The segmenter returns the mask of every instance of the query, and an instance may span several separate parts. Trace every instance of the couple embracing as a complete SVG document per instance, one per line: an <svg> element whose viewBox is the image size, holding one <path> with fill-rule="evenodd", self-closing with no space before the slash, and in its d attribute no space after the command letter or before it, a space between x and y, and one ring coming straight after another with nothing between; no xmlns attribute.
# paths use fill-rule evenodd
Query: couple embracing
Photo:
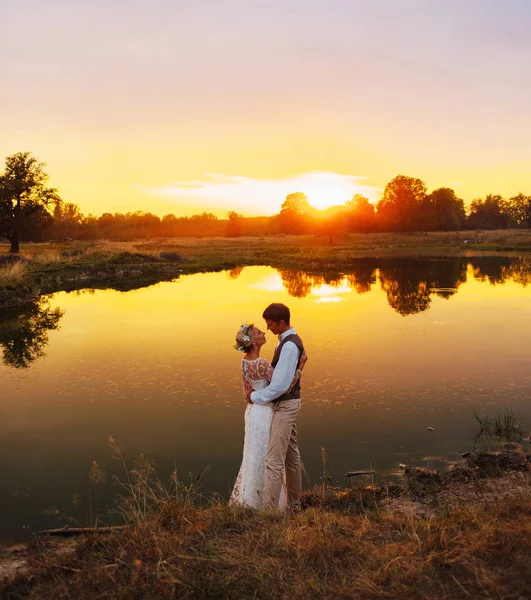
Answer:
<svg viewBox="0 0 531 600"><path fill-rule="evenodd" d="M245 414L245 438L242 464L231 497L231 502L255 508L267 508L296 511L300 509L300 499L302 488L301 463L297 440L297 418L301 407L300 392L300 378L307 358L302 341L290 324L290 312L288 306L276 303L267 307L262 315L268 328L279 340L271 363L260 357L261 348L266 342L265 333L253 324L243 324L236 334L236 349L244 353L241 364L244 391L248 404Z"/></svg>

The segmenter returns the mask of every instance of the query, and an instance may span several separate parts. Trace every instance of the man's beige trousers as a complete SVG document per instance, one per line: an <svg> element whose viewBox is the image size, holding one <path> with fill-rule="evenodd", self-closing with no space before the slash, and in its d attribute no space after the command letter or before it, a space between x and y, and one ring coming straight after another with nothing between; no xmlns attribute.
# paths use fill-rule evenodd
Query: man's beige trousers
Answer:
<svg viewBox="0 0 531 600"><path fill-rule="evenodd" d="M266 504L271 507L278 507L285 473L289 507L293 507L299 503L302 489L301 463L297 440L297 428L296 423L301 405L301 399L293 399L291 400L283 400L276 402L275 411L272 423L269 446L266 461L266 486L265 490Z"/></svg>

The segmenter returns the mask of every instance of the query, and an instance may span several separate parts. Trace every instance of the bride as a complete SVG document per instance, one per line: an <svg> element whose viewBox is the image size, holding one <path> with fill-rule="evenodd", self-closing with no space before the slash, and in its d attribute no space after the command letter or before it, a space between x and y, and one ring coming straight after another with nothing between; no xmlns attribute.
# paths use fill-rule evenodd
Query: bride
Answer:
<svg viewBox="0 0 531 600"><path fill-rule="evenodd" d="M266 479L266 459L269 443L271 424L273 419L274 409L273 403L262 405L249 403L245 412L245 432L243 458L236 482L231 496L230 503L239 504L255 508L262 508L265 504L264 494ZM260 357L260 349L266 342L265 334L253 324L245 324L240 327L236 335L235 349L244 353L242 360L243 389L246 397L253 391L262 389L268 386L271 380L274 369L268 361ZM292 386L300 377L307 358L305 353L301 356L299 368L295 373ZM279 508L284 509L287 503L287 495L284 488L280 498Z"/></svg>

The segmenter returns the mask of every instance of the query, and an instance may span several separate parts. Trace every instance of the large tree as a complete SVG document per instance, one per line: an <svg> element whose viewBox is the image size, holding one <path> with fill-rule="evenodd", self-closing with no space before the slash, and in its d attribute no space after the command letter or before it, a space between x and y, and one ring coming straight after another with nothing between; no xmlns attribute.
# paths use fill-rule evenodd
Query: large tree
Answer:
<svg viewBox="0 0 531 600"><path fill-rule="evenodd" d="M508 207L507 209L511 217L516 224L522 227L531 227L531 196L526 196L520 192L515 196L511 197L508 202Z"/></svg>
<svg viewBox="0 0 531 600"><path fill-rule="evenodd" d="M235 211L228 211L227 216L228 222L225 231L225 237L238 237L242 235L242 226L244 218L243 216Z"/></svg>
<svg viewBox="0 0 531 600"><path fill-rule="evenodd" d="M451 231L461 229L464 224L466 217L463 200L457 197L453 189L443 187L432 191L426 198L421 213L423 221L424 229L428 230L443 231Z"/></svg>
<svg viewBox="0 0 531 600"><path fill-rule="evenodd" d="M83 220L83 216L80 211L78 206L73 203L68 203L62 202L60 199L55 202L55 207L53 212L54 228L54 236L56 240L63 242L67 240L77 239L80 226Z"/></svg>
<svg viewBox="0 0 531 600"><path fill-rule="evenodd" d="M307 232L309 227L309 214L311 211L311 207L308 202L307 196L301 192L296 192L288 195L282 204L280 212L277 217L281 233L302 234Z"/></svg>
<svg viewBox="0 0 531 600"><path fill-rule="evenodd" d="M374 204L370 203L369 199L358 193L353 196L351 201L347 202L345 206L346 208L347 226L349 231L364 232L374 231L375 225L375 209Z"/></svg>
<svg viewBox="0 0 531 600"><path fill-rule="evenodd" d="M469 228L484 229L505 229L509 227L512 220L510 215L508 202L500 195L488 194L484 200L480 199L473 200L470 206L470 213L466 223Z"/></svg>
<svg viewBox="0 0 531 600"><path fill-rule="evenodd" d="M33 216L51 203L60 200L56 189L47 187L48 176L44 169L45 164L39 161L28 152L20 152L6 158L5 169L4 173L0 175L0 236L7 238L11 244L10 252L19 253L19 243L24 230L32 220Z"/></svg>
<svg viewBox="0 0 531 600"><path fill-rule="evenodd" d="M398 175L387 184L382 197L377 206L377 214L379 223L382 228L388 230L409 231L418 229L421 221L421 213L427 190L425 183L420 179L402 175Z"/></svg>

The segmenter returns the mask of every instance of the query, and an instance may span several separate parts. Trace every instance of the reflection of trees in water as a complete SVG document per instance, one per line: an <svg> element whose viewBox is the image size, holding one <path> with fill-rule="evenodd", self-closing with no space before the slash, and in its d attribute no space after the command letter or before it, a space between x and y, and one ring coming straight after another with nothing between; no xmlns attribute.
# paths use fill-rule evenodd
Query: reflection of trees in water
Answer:
<svg viewBox="0 0 531 600"><path fill-rule="evenodd" d="M447 299L457 292L457 288L466 281L467 259L459 258L424 261L416 260L390 260L382 261L379 272L382 289L386 292L389 304L401 315L415 314L427 310L431 302L431 294Z"/></svg>
<svg viewBox="0 0 531 600"><path fill-rule="evenodd" d="M309 294L312 288L322 285L328 285L332 287L340 287L346 283L351 288L355 290L360 294L370 291L371 287L376 281L376 263L374 259L361 259L349 268L348 272L342 273L330 273L316 274L293 270L287 270L279 269L279 273L282 279L283 285L291 296L299 298L303 298Z"/></svg>
<svg viewBox="0 0 531 600"><path fill-rule="evenodd" d="M368 293L371 289L372 285L376 283L376 267L373 260L364 260L348 271L345 276L349 286L359 294Z"/></svg>
<svg viewBox="0 0 531 600"><path fill-rule="evenodd" d="M524 286L531 283L531 259L516 259L508 257L489 257L486 259L470 258L469 261L473 269L474 278L480 281L488 281L493 285L506 283L508 281L513 281Z"/></svg>
<svg viewBox="0 0 531 600"><path fill-rule="evenodd" d="M318 282L322 277L319 275L308 274L301 271L283 270L279 270L279 271L283 284L289 295L298 298L303 298L307 296L313 286L318 285Z"/></svg>
<svg viewBox="0 0 531 600"><path fill-rule="evenodd" d="M240 275L244 268L243 266L239 266L229 270L228 275L231 280L233 280L237 279Z"/></svg>
<svg viewBox="0 0 531 600"><path fill-rule="evenodd" d="M53 309L49 308L50 301L46 298L41 298L30 305L25 305L23 310L3 316L0 326L0 346L3 352L3 362L8 366L20 369L28 368L32 362L45 355L44 349L48 342L48 331L59 329L59 322L64 313L57 307Z"/></svg>
<svg viewBox="0 0 531 600"><path fill-rule="evenodd" d="M511 277L513 281L525 287L526 285L531 284L531 259L525 259L511 266Z"/></svg>
<svg viewBox="0 0 531 600"><path fill-rule="evenodd" d="M531 260L506 257L466 258L461 257L428 260L402 259L361 259L350 265L348 272L335 274L313 274L292 270L279 270L284 286L290 295L299 298L307 296L313 287L325 284L337 287L346 283L359 294L368 292L376 281L378 272L381 286L387 295L389 305L401 315L415 314L429 309L432 295L448 299L456 293L460 285L466 282L468 264L472 265L474 278L483 281L488 280L492 285L513 281L525 286L531 282Z"/></svg>
<svg viewBox="0 0 531 600"><path fill-rule="evenodd" d="M401 315L405 315L414 314L426 310L429 306L431 302L429 288L425 282L416 282L408 280L402 281L388 277L385 273L380 272L380 280L382 288L386 293L389 305Z"/></svg>

